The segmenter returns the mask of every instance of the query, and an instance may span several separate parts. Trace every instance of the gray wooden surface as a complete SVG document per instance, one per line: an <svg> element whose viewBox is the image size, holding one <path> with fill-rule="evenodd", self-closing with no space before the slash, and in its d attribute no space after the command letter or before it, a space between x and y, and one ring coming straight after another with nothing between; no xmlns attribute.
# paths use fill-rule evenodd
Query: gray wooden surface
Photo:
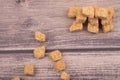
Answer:
<svg viewBox="0 0 120 80"><path fill-rule="evenodd" d="M6 0L0 0L0 80L9 80L14 76L18 75L24 80L59 80L60 73L55 72L53 69L53 64L47 56L43 59L37 59L33 58L33 55L32 50L36 47L40 46L41 45L45 45L48 53L52 50L59 49L63 52L63 56L66 63L67 63L67 67L66 71L68 71L69 72L71 76L71 80L120 80L120 60L119 62L120 56L120 50L119 52L120 46L120 30L119 25L120 25L119 21L120 17L120 0L24 0L19 0ZM92 34L86 31L86 26L84 26L84 30L80 32L70 33L68 30L70 26L74 20L67 17L67 11L69 7L74 5L80 6L97 5L104 7L111 6L115 8L116 15L113 21L114 27L115 28L111 31L113 32L106 33L102 33L102 31L99 32L101 33L96 34ZM33 63L35 66L36 70L35 76L31 77L29 76L25 76L23 73L23 68L26 63ZM35 41L34 36L34 32L36 31L40 31L46 34L48 40L44 43L40 43Z"/></svg>
<svg viewBox="0 0 120 80"><path fill-rule="evenodd" d="M96 51L82 51L78 52L63 52L63 58L65 61L65 62L67 65L66 71L70 73L71 75L71 80L120 80L120 55L120 51ZM39 60L34 58L32 52L28 53L14 53L0 54L0 80L9 80L13 77L17 75L18 75L24 80L60 80L59 77L60 77L60 73L55 72L53 68L53 63L50 58L49 60L47 54L45 58ZM31 63L35 65L35 76L31 77L29 76L25 76L23 73L24 65L30 63Z"/></svg>

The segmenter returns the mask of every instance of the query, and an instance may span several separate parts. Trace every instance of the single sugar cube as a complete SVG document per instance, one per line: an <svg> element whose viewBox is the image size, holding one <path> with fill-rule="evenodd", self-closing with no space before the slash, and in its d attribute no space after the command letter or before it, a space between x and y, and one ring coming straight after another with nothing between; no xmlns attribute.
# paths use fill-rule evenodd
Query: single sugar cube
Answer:
<svg viewBox="0 0 120 80"><path fill-rule="evenodd" d="M83 24L79 22L75 22L77 21L73 22L74 23L70 26L69 30L70 32L79 31L83 29Z"/></svg>
<svg viewBox="0 0 120 80"><path fill-rule="evenodd" d="M97 25L98 26L91 25L89 22L88 25L87 30L90 32L94 33L98 33L99 31L99 26Z"/></svg>
<svg viewBox="0 0 120 80"><path fill-rule="evenodd" d="M69 8L68 13L68 17L71 18L75 18L76 16L77 11L78 7L73 6Z"/></svg>
<svg viewBox="0 0 120 80"><path fill-rule="evenodd" d="M58 50L54 50L56 51L53 51L49 53L49 57L54 61L56 61L62 59L62 55L60 51Z"/></svg>
<svg viewBox="0 0 120 80"><path fill-rule="evenodd" d="M92 6L88 6L86 7L82 7L82 14L90 18L94 18L94 7Z"/></svg>
<svg viewBox="0 0 120 80"><path fill-rule="evenodd" d="M98 26L99 22L98 18L88 18L89 23L92 25Z"/></svg>
<svg viewBox="0 0 120 80"><path fill-rule="evenodd" d="M108 17L104 19L101 20L101 24L103 25L107 25L111 23L113 18L115 14L114 9L113 7L109 7L107 8L108 12Z"/></svg>
<svg viewBox="0 0 120 80"><path fill-rule="evenodd" d="M64 72L62 72L61 75L61 80L70 80L70 75L68 73Z"/></svg>
<svg viewBox="0 0 120 80"><path fill-rule="evenodd" d="M82 8L78 8L78 10L76 16L76 21L81 23L85 23L85 22L87 19L87 17L82 14Z"/></svg>
<svg viewBox="0 0 120 80"><path fill-rule="evenodd" d="M34 57L40 59L38 58L43 58L45 55L45 46L40 46L42 47L38 47L34 49L33 54L34 52Z"/></svg>
<svg viewBox="0 0 120 80"><path fill-rule="evenodd" d="M113 24L111 23L112 24L104 25L102 26L103 32L108 32L112 30L113 28Z"/></svg>
<svg viewBox="0 0 120 80"><path fill-rule="evenodd" d="M115 15L115 11L113 7L109 7L107 8L108 12L108 19L113 19L113 18Z"/></svg>
<svg viewBox="0 0 120 80"><path fill-rule="evenodd" d="M34 65L32 64L26 64L24 68L24 74L27 75L33 76L34 74Z"/></svg>
<svg viewBox="0 0 120 80"><path fill-rule="evenodd" d="M113 21L111 19L105 18L106 19L102 19L101 22L102 25L107 25L111 23Z"/></svg>
<svg viewBox="0 0 120 80"><path fill-rule="evenodd" d="M106 8L102 8L97 6L94 6L95 10L95 17L100 18L101 19L109 17L108 16L108 10Z"/></svg>
<svg viewBox="0 0 120 80"><path fill-rule="evenodd" d="M46 35L42 33L37 31L36 33L35 31L35 39L40 42L44 42L46 38Z"/></svg>
<svg viewBox="0 0 120 80"><path fill-rule="evenodd" d="M13 80L20 80L20 78L21 77L17 76L12 79Z"/></svg>
<svg viewBox="0 0 120 80"><path fill-rule="evenodd" d="M54 63L54 69L59 72L60 71L61 71L65 70L66 66L65 62L62 60L60 60Z"/></svg>

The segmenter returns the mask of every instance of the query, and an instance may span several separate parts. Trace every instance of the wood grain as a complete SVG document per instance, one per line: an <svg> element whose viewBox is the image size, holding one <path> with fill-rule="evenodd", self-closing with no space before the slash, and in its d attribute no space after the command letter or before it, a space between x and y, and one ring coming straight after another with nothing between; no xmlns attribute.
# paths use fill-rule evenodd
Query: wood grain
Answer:
<svg viewBox="0 0 120 80"><path fill-rule="evenodd" d="M18 75L19 76L24 80L59 80L60 75L61 74L54 71L53 66L54 63L47 57L48 53L46 54L46 57L42 59L35 59L32 52L34 48L41 45L45 45L47 49L47 52L50 52L52 50L56 49L60 49L63 53L63 58L65 61L67 65L67 69L66 70L71 76L71 80L120 80L120 35L120 30L119 25L120 25L119 21L120 17L120 0L65 0L0 0L0 80L11 80L11 78ZM113 21L114 27L115 28L111 31L113 32L106 33L102 33L102 31L99 32L101 33L96 34L92 34L86 31L86 26L84 26L84 30L80 32L71 33L68 31L69 27L72 23L74 20L67 17L67 11L69 7L74 5L79 6L98 5L103 7L112 6L115 8L116 15ZM32 76L25 76L23 73L24 65L28 63L31 63L35 65L35 76L31 77ZM47 41L43 43L36 42L34 38L34 32L36 31L40 31L46 34L47 38Z"/></svg>
<svg viewBox="0 0 120 80"><path fill-rule="evenodd" d="M110 0L112 1L106 0L26 0L24 3L24 1L21 3L15 2L18 0L0 0L0 50L9 49L32 49L37 46L42 45L48 46L46 47L49 49L71 49L90 48L119 48L120 46L120 30L119 25L120 25L119 21L120 17L120 4L119 6L120 1L118 0ZM114 25L114 28L112 32L106 33L102 33L100 30L100 33L96 34L87 33L86 28L83 31L79 32L71 33L68 31L69 27L72 23L74 20L67 17L67 11L70 6L74 6L73 5L79 6L98 5L103 7L112 6L115 8L116 15L113 21ZM47 38L47 41L44 43L39 43L34 40L34 32L36 31L40 31L46 34Z"/></svg>
<svg viewBox="0 0 120 80"><path fill-rule="evenodd" d="M67 68L66 71L70 73L71 77L71 80L120 80L120 55L120 51L96 51L83 51L79 52L63 52L63 58L66 64L67 64ZM0 66L0 80L9 80L13 77L18 75L19 76L23 79L21 80L59 80L60 73L55 72L53 68L53 64L55 64L47 57L48 53L47 53L45 58L41 59L35 59L33 56L32 52L28 53L23 53L17 54L19 53L14 53L0 54L0 64L3 64L1 65ZM34 64L35 68L35 76L25 76L23 73L24 65L30 63Z"/></svg>

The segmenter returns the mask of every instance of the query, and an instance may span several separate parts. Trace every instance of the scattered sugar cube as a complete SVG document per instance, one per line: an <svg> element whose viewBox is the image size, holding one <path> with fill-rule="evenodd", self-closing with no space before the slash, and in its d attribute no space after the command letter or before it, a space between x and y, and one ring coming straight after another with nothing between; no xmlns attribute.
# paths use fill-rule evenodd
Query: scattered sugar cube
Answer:
<svg viewBox="0 0 120 80"><path fill-rule="evenodd" d="M33 76L34 74L34 65L32 64L26 64L24 68L24 74L27 75Z"/></svg>
<svg viewBox="0 0 120 80"><path fill-rule="evenodd" d="M64 72L62 72L61 75L61 80L70 80L70 75L68 73Z"/></svg>
<svg viewBox="0 0 120 80"><path fill-rule="evenodd" d="M40 42L44 42L46 38L46 35L42 33L37 31L36 33L35 31L35 39Z"/></svg>
<svg viewBox="0 0 120 80"><path fill-rule="evenodd" d="M87 19L87 17L82 14L82 8L78 8L78 10L76 16L76 21L81 23L85 23L85 22Z"/></svg>
<svg viewBox="0 0 120 80"><path fill-rule="evenodd" d="M49 57L54 61L58 61L58 60L62 59L62 55L60 51L58 50L54 50L56 51L53 51L49 53Z"/></svg>
<svg viewBox="0 0 120 80"><path fill-rule="evenodd" d="M69 8L68 13L68 17L71 18L75 18L76 16L77 11L78 7L73 6Z"/></svg>
<svg viewBox="0 0 120 80"><path fill-rule="evenodd" d="M34 52L34 57L40 59L38 58L43 58L45 55L45 46L43 46L35 48L33 54Z"/></svg>
<svg viewBox="0 0 120 80"><path fill-rule="evenodd" d="M21 77L17 76L12 79L13 80L20 80L20 78Z"/></svg>
<svg viewBox="0 0 120 80"><path fill-rule="evenodd" d="M88 6L86 7L82 7L82 14L90 18L94 18L94 7L92 6Z"/></svg>
<svg viewBox="0 0 120 80"><path fill-rule="evenodd" d="M66 66L65 62L62 60L60 60L54 63L54 69L59 72L60 71L61 71L65 70Z"/></svg>
<svg viewBox="0 0 120 80"><path fill-rule="evenodd" d="M88 25L87 30L90 32L94 33L98 33L99 31L99 26L95 26L90 24L89 22Z"/></svg>
<svg viewBox="0 0 120 80"><path fill-rule="evenodd" d="M71 31L69 32L79 31L83 29L83 24L75 21L75 23L74 21L69 30Z"/></svg>

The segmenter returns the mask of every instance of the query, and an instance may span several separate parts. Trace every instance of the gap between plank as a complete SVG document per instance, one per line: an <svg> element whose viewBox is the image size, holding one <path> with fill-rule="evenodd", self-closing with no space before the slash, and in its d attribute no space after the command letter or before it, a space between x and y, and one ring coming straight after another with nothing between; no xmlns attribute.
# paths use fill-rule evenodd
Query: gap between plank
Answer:
<svg viewBox="0 0 120 80"><path fill-rule="evenodd" d="M59 49L60 51L65 52L80 52L93 51L120 51L120 48L84 48L80 49ZM15 48L11 49L2 49L4 50L0 49L0 53L32 53L34 49L33 48L21 49L22 48L18 49ZM47 53L51 51L55 50L57 49L46 49L46 51Z"/></svg>

